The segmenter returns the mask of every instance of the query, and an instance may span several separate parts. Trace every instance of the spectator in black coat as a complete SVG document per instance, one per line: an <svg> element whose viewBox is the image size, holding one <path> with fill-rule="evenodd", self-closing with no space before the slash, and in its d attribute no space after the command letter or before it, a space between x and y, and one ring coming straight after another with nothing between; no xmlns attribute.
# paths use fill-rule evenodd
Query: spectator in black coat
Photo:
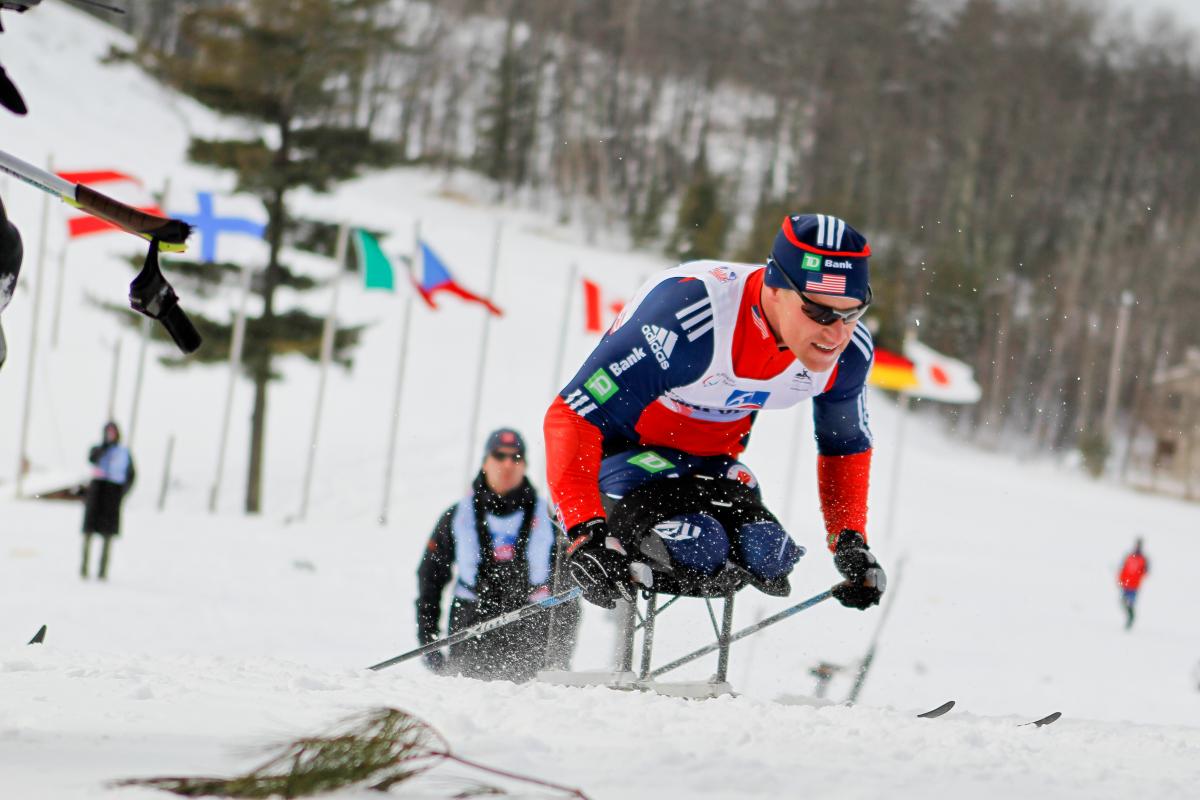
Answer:
<svg viewBox="0 0 1200 800"><path fill-rule="evenodd" d="M93 467L93 477L86 494L84 519L82 529L84 538L81 577L88 578L90 546L93 534L101 534L103 542L98 573L100 580L106 580L111 540L120 533L120 509L122 501L133 485L135 477L135 468L129 449L120 443L120 432L115 422L110 421L104 426L102 442L90 449L89 460Z"/></svg>

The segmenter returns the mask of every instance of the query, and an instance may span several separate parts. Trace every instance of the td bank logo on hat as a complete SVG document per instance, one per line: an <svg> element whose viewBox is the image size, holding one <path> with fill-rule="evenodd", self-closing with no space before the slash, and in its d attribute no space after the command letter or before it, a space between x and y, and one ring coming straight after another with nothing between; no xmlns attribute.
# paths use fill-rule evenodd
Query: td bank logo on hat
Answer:
<svg viewBox="0 0 1200 800"><path fill-rule="evenodd" d="M805 270L820 271L822 264L822 257L818 255L810 253L804 253L802 261L802 268Z"/></svg>

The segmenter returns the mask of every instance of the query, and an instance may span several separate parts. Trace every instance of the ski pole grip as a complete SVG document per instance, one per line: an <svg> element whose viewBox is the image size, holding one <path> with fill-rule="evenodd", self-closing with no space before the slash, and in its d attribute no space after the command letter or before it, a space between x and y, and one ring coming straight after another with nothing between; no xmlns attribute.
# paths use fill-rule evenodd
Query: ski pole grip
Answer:
<svg viewBox="0 0 1200 800"><path fill-rule="evenodd" d="M198 349L202 341L198 332L178 303L178 297L161 272L158 257L159 242L152 239L142 271L130 283L129 294L130 307L134 310L160 322L183 353L190 354Z"/></svg>
<svg viewBox="0 0 1200 800"><path fill-rule="evenodd" d="M79 184L75 190L75 199L81 208L128 231L170 244L185 244L192 227L181 220L161 217L138 210L111 198L85 185Z"/></svg>
<svg viewBox="0 0 1200 800"><path fill-rule="evenodd" d="M180 350L185 354L191 354L199 348L202 342L201 336L180 305L176 304L165 312L159 320Z"/></svg>

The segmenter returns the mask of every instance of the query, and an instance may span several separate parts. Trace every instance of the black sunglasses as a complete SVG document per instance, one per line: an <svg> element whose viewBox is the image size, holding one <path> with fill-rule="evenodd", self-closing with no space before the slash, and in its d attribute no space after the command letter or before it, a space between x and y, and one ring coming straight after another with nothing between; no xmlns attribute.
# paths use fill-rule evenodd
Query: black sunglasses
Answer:
<svg viewBox="0 0 1200 800"><path fill-rule="evenodd" d="M524 457L521 453L502 451L492 451L489 455L496 460L502 462L510 460L516 463L520 463L524 461Z"/></svg>
<svg viewBox="0 0 1200 800"><path fill-rule="evenodd" d="M802 309L806 316L815 322L823 326L831 325L839 319L845 324L850 324L857 321L866 313L873 299L872 292L868 285L866 301L859 306L846 310L837 309L827 305L819 303L801 293Z"/></svg>
<svg viewBox="0 0 1200 800"><path fill-rule="evenodd" d="M852 309L842 310L816 302L807 297L790 276L772 259L768 263L774 263L779 273L794 291L799 294L803 302L802 309L806 316L815 322L823 326L828 326L841 319L846 325L858 320L865 314L873 300L873 293L868 283L866 300L860 305Z"/></svg>

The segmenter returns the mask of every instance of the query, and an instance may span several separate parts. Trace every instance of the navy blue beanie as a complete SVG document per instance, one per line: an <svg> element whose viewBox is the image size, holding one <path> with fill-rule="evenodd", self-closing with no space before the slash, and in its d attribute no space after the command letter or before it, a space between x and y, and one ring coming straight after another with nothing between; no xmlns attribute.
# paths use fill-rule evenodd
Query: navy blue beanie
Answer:
<svg viewBox="0 0 1200 800"><path fill-rule="evenodd" d="M523 438L516 430L509 428L501 428L492 432L487 438L484 449L484 459L493 452L503 448L510 448L523 458L525 457L525 443Z"/></svg>
<svg viewBox="0 0 1200 800"><path fill-rule="evenodd" d="M801 214L784 218L781 228L775 239L767 265L765 284L775 288L799 290L809 293L850 297L867 302L869 281L868 262L871 251L865 237L840 218L822 214Z"/></svg>

